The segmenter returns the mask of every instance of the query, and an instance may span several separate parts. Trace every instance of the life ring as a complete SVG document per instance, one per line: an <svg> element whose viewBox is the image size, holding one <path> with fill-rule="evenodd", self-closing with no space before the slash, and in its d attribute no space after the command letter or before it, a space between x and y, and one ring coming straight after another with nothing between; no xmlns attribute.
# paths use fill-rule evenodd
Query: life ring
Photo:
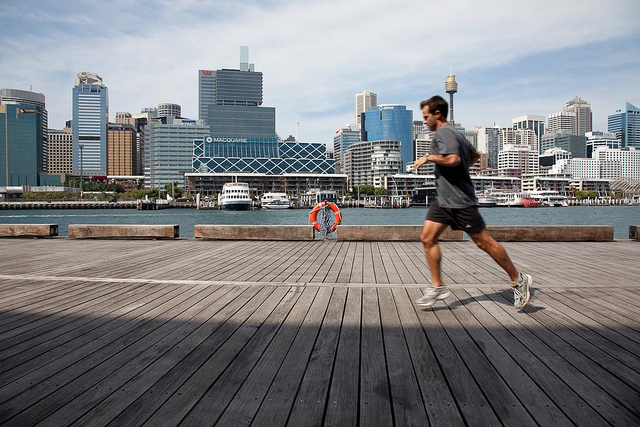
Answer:
<svg viewBox="0 0 640 427"><path fill-rule="evenodd" d="M338 207L334 202L321 202L314 206L310 213L309 221L313 224L316 231L320 231L320 225L317 221L317 216L319 211L323 209L325 206L329 206L330 210L335 213L335 219L333 224L331 228L331 232L335 231L337 227L342 221L342 215Z"/></svg>

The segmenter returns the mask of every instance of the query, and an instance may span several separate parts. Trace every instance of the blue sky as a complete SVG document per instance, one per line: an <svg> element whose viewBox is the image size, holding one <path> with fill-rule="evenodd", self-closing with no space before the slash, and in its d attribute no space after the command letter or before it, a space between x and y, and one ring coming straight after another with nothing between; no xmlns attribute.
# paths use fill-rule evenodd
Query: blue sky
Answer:
<svg viewBox="0 0 640 427"><path fill-rule="evenodd" d="M614 0L607 2L584 0L518 2L455 0L441 3L430 0L378 1L319 0L314 2L281 0L205 1L70 1L0 0L0 26L3 30L0 45L0 87L42 92L46 97L50 128L61 128L71 117L71 94L76 74L81 71L97 72L109 88L111 121L118 111L136 112L166 101L181 104L184 117L197 118L197 73L199 69L238 68L240 45L249 46L250 61L264 76L264 106L276 107L277 131L282 138L295 134L298 117L300 140L331 143L334 130L354 121L354 93L366 90L378 93L378 102L405 104L419 121L418 102L434 94L444 95L444 84L451 65L459 85L455 100L455 120L465 126L510 126L512 118L526 114L545 115L558 111L577 94L592 104L595 130L606 130L607 116L628 102L640 105L640 1Z"/></svg>

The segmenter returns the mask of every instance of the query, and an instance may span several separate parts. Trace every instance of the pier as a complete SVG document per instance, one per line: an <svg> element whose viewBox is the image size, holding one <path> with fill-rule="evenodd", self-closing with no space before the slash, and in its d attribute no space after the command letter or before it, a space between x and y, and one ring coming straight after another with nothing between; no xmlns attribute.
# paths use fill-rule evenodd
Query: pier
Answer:
<svg viewBox="0 0 640 427"><path fill-rule="evenodd" d="M514 310L506 274L470 241L442 241L443 277L454 295L426 310L412 304L430 281L420 241L258 241L179 239L161 240L82 240L65 238L27 239L0 238L0 425L14 426L49 425L116 426L239 425L274 426L348 425L381 426L429 425L444 426L534 425L555 426L640 425L640 242L632 240L597 242L503 242L517 267L534 275L532 299L523 311Z"/></svg>

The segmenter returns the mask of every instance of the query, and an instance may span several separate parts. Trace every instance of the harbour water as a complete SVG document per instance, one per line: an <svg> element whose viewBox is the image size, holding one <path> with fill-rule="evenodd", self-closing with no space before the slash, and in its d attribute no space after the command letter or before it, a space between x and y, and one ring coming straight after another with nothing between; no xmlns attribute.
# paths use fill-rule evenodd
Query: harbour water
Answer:
<svg viewBox="0 0 640 427"><path fill-rule="evenodd" d="M43 224L59 224L59 236L67 236L68 224L176 224L180 226L180 237L193 237L193 226L197 224L207 224L240 225L244 224L285 225L309 225L308 210L302 209L235 211L183 209L169 209L153 211L145 211L126 209L56 209L54 210L12 210L0 211L0 223ZM481 208L481 212L488 225L609 225L614 227L614 235L616 239L627 239L629 226L640 224L640 206L574 206L553 208ZM423 223L426 213L426 207L412 207L403 209L382 209L348 208L341 209L343 216L343 224L360 225L418 225Z"/></svg>

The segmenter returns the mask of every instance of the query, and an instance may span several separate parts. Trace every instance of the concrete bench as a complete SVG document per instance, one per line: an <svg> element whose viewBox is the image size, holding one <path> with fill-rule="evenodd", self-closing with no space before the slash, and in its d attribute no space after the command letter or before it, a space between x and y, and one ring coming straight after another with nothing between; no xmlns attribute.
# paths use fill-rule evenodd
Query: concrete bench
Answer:
<svg viewBox="0 0 640 427"><path fill-rule="evenodd" d="M262 240L297 241L314 240L314 230L312 225L209 225L194 225L194 238L221 240Z"/></svg>
<svg viewBox="0 0 640 427"><path fill-rule="evenodd" d="M104 225L86 224L70 224L68 227L68 237L78 239L99 239L108 238L115 239L119 238L124 239L171 239L179 237L179 225Z"/></svg>
<svg viewBox="0 0 640 427"><path fill-rule="evenodd" d="M545 226L488 226L487 228L492 236L497 240L506 242L523 241L560 241L564 242L575 241L614 241L614 226L592 225L547 225Z"/></svg>
<svg viewBox="0 0 640 427"><path fill-rule="evenodd" d="M420 241L422 229L422 225L339 225L336 230L336 239L340 241ZM458 230L456 231L447 228L441 236L439 240L444 241L459 241L463 240L463 232Z"/></svg>
<svg viewBox="0 0 640 427"><path fill-rule="evenodd" d="M0 224L0 237L53 237L58 236L58 224Z"/></svg>
<svg viewBox="0 0 640 427"><path fill-rule="evenodd" d="M640 225L632 225L630 226L629 227L629 239L640 240Z"/></svg>

